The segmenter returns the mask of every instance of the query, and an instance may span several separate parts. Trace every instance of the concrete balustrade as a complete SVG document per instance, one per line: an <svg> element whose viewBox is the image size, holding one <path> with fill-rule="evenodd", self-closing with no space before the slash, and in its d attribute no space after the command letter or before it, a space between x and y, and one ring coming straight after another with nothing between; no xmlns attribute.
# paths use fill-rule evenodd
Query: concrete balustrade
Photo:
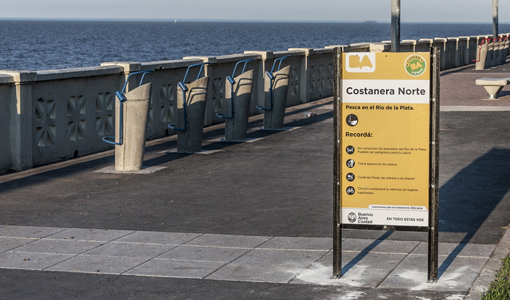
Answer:
<svg viewBox="0 0 510 300"><path fill-rule="evenodd" d="M225 78L231 74L236 62L244 59L255 58L254 62L248 63L246 70L253 70L253 82L249 113L252 115L262 113L254 107L265 104L265 71L270 71L275 58L291 55L282 62L282 68L289 66L288 90L286 102L287 107L327 97L333 95L333 48L340 47L346 52L382 52L391 50L389 41L370 43L359 43L347 45L332 45L321 49L303 48L291 48L286 51L248 51L244 53L213 57L201 56L169 61L143 62L108 62L96 67L41 71L33 72L0 70L0 125L4 128L0 132L0 173L10 170L17 171L109 149L113 147L101 141L102 137L114 135L115 121L115 92L121 90L124 83L130 73L143 70L154 69L144 81L152 84L148 118L147 140L177 134L175 130L168 129L168 124L179 123L177 104L178 90L177 83L183 80L187 67L192 64L210 62L204 69L204 75L209 77L205 106L204 127L225 121L217 117L215 113L227 113ZM427 52L432 47L441 47L441 70L473 63L476 58L480 42L489 35L468 37L409 40L402 41L401 50ZM496 57L495 63L502 63L509 53L510 40L502 41L495 46L499 55L494 56L491 49L489 57ZM138 85L141 74L130 78L126 93ZM197 76L198 68L191 68L187 81L193 81Z"/></svg>

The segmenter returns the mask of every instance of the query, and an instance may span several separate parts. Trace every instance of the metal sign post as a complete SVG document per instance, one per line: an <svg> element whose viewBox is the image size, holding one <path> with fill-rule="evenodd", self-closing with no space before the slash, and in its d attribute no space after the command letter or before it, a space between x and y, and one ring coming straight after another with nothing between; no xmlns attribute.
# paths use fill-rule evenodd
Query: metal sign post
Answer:
<svg viewBox="0 0 510 300"><path fill-rule="evenodd" d="M431 52L389 53L361 52L342 53L337 47L335 54L334 117L335 126L334 139L334 217L333 277L341 277L341 228L352 229L424 231L429 233L429 264L428 281L437 281L438 257L438 195L439 61L439 50L434 48Z"/></svg>
<svg viewBox="0 0 510 300"><path fill-rule="evenodd" d="M493 0L493 5L492 9L493 13L493 37L496 38L499 36L498 33L498 25L499 21L498 12L499 4L499 0Z"/></svg>
<svg viewBox="0 0 510 300"><path fill-rule="evenodd" d="M400 0L391 0L391 52L399 52L400 50Z"/></svg>

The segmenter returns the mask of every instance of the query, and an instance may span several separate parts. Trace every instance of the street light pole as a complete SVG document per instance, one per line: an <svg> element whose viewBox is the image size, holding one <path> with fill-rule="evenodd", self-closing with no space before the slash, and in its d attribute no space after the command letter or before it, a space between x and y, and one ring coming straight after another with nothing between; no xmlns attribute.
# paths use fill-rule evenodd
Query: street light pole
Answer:
<svg viewBox="0 0 510 300"><path fill-rule="evenodd" d="M400 0L391 0L391 52L399 52L400 50ZM498 0L494 0L492 1L496 1Z"/></svg>
<svg viewBox="0 0 510 300"><path fill-rule="evenodd" d="M498 5L499 7L498 1L500 0L493 0L493 37L496 38L498 37Z"/></svg>

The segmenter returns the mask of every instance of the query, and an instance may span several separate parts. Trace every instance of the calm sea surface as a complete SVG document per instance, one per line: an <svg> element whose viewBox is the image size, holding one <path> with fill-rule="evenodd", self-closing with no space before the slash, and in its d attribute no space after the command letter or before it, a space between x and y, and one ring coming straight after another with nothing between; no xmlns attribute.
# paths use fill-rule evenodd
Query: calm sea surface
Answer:
<svg viewBox="0 0 510 300"><path fill-rule="evenodd" d="M185 56L198 55L212 56L239 53L249 50L285 50L291 47L322 48L328 45L364 42L377 42L391 39L390 24L336 23L249 23L213 22L132 22L82 21L0 21L0 69L29 70L37 70L97 66L102 62L115 61L131 61L144 62L164 60L180 59ZM411 39L473 35L492 34L492 24L412 24L402 23L401 28L401 39ZM500 24L500 33L510 32L510 24Z"/></svg>

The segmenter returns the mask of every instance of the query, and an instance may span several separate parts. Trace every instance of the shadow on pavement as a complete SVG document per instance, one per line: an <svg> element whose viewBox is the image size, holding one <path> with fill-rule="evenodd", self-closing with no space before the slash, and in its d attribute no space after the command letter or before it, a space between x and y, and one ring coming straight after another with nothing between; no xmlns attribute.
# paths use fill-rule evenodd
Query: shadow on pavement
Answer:
<svg viewBox="0 0 510 300"><path fill-rule="evenodd" d="M494 148L468 165L447 182L440 188L439 221L440 232L451 232L466 233L463 239L449 255L439 268L439 277L443 274L468 243L476 236L479 242L492 243L497 242L502 235L502 227L507 226L505 217L497 218L491 217L490 225L486 222L491 214L505 214L505 210L495 209L500 205L510 205L502 201L510 189L510 149L498 149Z"/></svg>

